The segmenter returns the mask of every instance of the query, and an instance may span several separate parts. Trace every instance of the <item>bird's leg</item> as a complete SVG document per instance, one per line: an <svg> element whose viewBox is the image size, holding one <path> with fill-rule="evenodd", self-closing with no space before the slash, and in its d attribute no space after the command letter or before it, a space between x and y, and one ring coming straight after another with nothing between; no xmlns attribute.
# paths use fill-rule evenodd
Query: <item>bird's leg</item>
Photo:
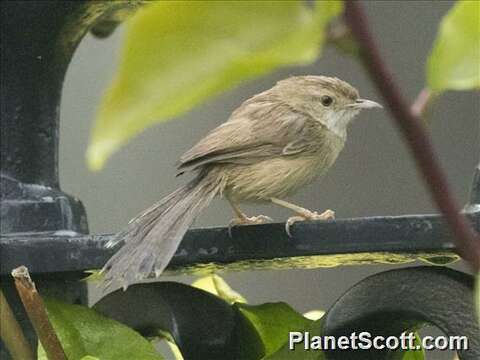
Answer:
<svg viewBox="0 0 480 360"><path fill-rule="evenodd" d="M297 216L294 216L287 219L285 227L288 235L291 236L290 230L290 226L296 222L300 221L313 220L324 220L335 219L335 212L329 209L320 214L318 212L309 210L288 202L280 199L275 198L271 198L272 203L273 203L291 210L298 214Z"/></svg>
<svg viewBox="0 0 480 360"><path fill-rule="evenodd" d="M270 217L263 215L254 216L250 217L243 213L237 204L227 197L227 199L231 206L236 216L229 222L229 226L228 231L231 238L231 227L238 225L257 224L261 224L270 222L274 221Z"/></svg>

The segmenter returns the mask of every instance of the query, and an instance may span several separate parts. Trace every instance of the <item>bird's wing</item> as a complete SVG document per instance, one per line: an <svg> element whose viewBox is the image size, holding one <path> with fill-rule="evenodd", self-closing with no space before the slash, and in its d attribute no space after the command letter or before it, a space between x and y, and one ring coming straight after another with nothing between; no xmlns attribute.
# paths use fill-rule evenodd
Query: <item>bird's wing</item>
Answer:
<svg viewBox="0 0 480 360"><path fill-rule="evenodd" d="M181 172L197 168L203 165L213 163L233 163L250 164L272 156L290 155L301 151L301 145L298 140L308 120L308 116L294 111L287 105L279 103L260 102L248 105L234 112L229 120L213 130L180 158L178 169Z"/></svg>

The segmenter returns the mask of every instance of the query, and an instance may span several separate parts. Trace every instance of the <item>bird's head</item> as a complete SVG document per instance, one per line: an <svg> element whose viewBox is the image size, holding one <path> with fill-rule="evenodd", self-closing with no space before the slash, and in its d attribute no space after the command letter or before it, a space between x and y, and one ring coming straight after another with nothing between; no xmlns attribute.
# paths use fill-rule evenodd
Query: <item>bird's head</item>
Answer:
<svg viewBox="0 0 480 360"><path fill-rule="evenodd" d="M288 78L278 82L274 88L279 97L293 108L298 111L306 113L338 135L344 137L346 136L346 128L353 118L363 109L378 108L383 108L380 104L370 100L360 98L358 91L352 86L346 82L334 77L318 76L308 75L310 76L297 76Z"/></svg>

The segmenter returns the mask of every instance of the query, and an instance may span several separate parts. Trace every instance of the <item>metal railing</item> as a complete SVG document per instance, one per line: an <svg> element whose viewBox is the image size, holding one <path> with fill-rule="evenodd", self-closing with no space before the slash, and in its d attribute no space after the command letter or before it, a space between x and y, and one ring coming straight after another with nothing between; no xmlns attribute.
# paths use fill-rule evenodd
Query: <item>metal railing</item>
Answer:
<svg viewBox="0 0 480 360"><path fill-rule="evenodd" d="M1 110L1 209L0 272L3 291L34 346L36 338L14 290L10 274L12 269L21 265L27 266L42 293L59 297L73 303L86 304L88 295L85 283L77 281L85 276L84 270L101 268L116 249L105 249L104 244L112 235L89 235L85 211L80 201L62 192L58 180L58 148L59 106L63 80L73 52L85 33L93 29L97 35L107 36L116 26L109 15L124 6L135 7L128 2L57 2L32 1L2 3ZM301 268L318 268L322 266L381 263L399 264L420 260L441 265L457 259L451 234L440 215L408 215L404 216L343 219L325 223L300 223L295 226L293 239L286 235L283 224L277 223L235 228L231 239L226 228L191 229L186 235L168 269L169 273L204 272L205 268L233 270ZM346 292L325 315L324 333L339 335L361 330L384 335L396 334L424 323L431 323L449 335L467 335L470 340L470 351L458 354L462 360L480 358L480 333L473 304L473 277L444 267L423 266L384 272L365 279ZM98 311L124 322L145 334L156 328L171 331L186 359L225 359L225 354L235 353L233 315L225 303L209 294L182 284L163 282L130 286L127 292L116 291L101 300L94 306ZM475 228L480 232L480 167L476 167L470 201L465 208ZM391 359L391 353L344 353L328 353L330 359ZM125 313L125 303L139 303L138 308L149 309L146 315ZM198 313L192 314L197 303L208 309L209 317L199 324ZM177 324L174 330L162 310L167 303ZM2 348L2 359L8 358L6 351ZM398 283L415 285L398 287ZM189 299L185 304L177 299Z"/></svg>

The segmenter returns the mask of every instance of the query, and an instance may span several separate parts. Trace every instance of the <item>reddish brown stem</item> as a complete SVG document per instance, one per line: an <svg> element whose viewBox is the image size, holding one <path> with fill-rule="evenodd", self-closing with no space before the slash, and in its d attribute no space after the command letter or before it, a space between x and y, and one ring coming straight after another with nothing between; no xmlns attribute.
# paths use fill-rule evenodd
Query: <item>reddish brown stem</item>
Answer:
<svg viewBox="0 0 480 360"><path fill-rule="evenodd" d="M425 88L421 90L421 91L416 98L410 108L410 110L413 116L419 119L428 120L429 110L431 104L435 96L431 93L429 89Z"/></svg>
<svg viewBox="0 0 480 360"><path fill-rule="evenodd" d="M15 285L18 293L24 306L28 316L45 351L49 360L67 360L66 356L58 338L48 318L43 301L36 289L35 285L32 281L28 272L28 269L24 266L20 266L12 271L12 275L15 280Z"/></svg>
<svg viewBox="0 0 480 360"><path fill-rule="evenodd" d="M469 224L464 216L460 214L459 208L453 199L446 178L441 169L426 131L420 119L411 113L409 106L396 84L391 73L382 58L369 28L366 16L361 2L356 0L345 1L345 20L360 46L360 53L364 64L377 88L384 99L397 125L403 134L409 146L420 172L428 185L433 199L443 214L453 233L456 243L457 250L460 255L471 263L475 270L480 270L480 237Z"/></svg>
<svg viewBox="0 0 480 360"><path fill-rule="evenodd" d="M0 339L3 341L13 360L34 360L35 358L29 344L6 299L0 288Z"/></svg>

